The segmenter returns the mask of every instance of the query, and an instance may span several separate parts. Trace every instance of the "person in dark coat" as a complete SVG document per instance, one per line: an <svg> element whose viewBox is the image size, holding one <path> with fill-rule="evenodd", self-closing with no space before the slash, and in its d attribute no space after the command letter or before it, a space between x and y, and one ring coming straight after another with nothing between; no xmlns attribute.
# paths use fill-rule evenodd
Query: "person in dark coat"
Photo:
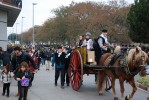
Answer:
<svg viewBox="0 0 149 100"><path fill-rule="evenodd" d="M11 56L8 51L4 51L3 56L3 64L4 66L9 65L10 67L11 57Z"/></svg>
<svg viewBox="0 0 149 100"><path fill-rule="evenodd" d="M3 65L3 51L1 46L0 48L0 67L4 66Z"/></svg>
<svg viewBox="0 0 149 100"><path fill-rule="evenodd" d="M70 48L66 48L67 52L66 56L65 57L65 78L67 86L69 86L70 82L68 72L68 68L70 63L71 53L72 49Z"/></svg>
<svg viewBox="0 0 149 100"><path fill-rule="evenodd" d="M29 71L29 67L27 63L26 62L22 62L20 66L19 65L19 69L15 77L18 82L19 92L20 96L19 94L19 99L17 100L22 100L23 97L23 100L27 100L27 96L29 84L27 87L27 85L25 86L22 85L21 81L23 81L26 77L29 81L32 77L32 75Z"/></svg>
<svg viewBox="0 0 149 100"><path fill-rule="evenodd" d="M17 46L14 48L15 54L12 58L11 65L11 69L10 67L11 71L12 72L13 72L16 77L16 73L17 74L20 64L21 65L22 62L27 62L29 65L29 62L31 62L34 68L37 69L37 66L35 62L31 56L27 53L23 51L21 51L21 48ZM19 92L19 86L18 88L18 94ZM15 95L18 96L19 96L19 94Z"/></svg>
<svg viewBox="0 0 149 100"><path fill-rule="evenodd" d="M83 43L85 35L84 37L84 35L80 35L79 38L79 45L80 47Z"/></svg>
<svg viewBox="0 0 149 100"><path fill-rule="evenodd" d="M64 83L65 69L65 57L66 55L63 51L61 45L59 48L58 46L58 50L54 55L54 57L52 62L52 66L53 68L55 62L55 86L57 86L57 81L59 77L60 73L61 75L61 88L64 89Z"/></svg>
<svg viewBox="0 0 149 100"><path fill-rule="evenodd" d="M35 55L36 56L38 60L38 64L37 65L39 71L40 69L40 65L42 57L40 50L39 49Z"/></svg>

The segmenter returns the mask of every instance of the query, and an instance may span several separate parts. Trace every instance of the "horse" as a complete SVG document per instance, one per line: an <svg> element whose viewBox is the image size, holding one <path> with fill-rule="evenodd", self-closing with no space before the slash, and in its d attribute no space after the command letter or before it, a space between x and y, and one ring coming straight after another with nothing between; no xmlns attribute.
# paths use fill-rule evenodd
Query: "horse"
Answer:
<svg viewBox="0 0 149 100"><path fill-rule="evenodd" d="M114 100L118 100L118 98L116 94L115 87L115 80L118 79L119 79L121 95L121 100L130 100L134 95L137 90L137 87L136 87L134 78L139 72L141 76L145 76L145 65L147 64L148 58L147 54L143 51L142 51L140 47L135 47L137 48L131 49L129 50L127 54L124 55L126 56L119 56L111 67L109 64L110 62L109 58L110 60L114 54L110 53L103 54L100 59L99 62L99 66L103 66L110 67L112 68L106 68L98 73L98 88L98 92L101 96L103 93L103 88L104 84L103 84L106 77L107 76L111 78L111 82L112 90L114 98ZM133 88L131 94L127 95L129 96L124 97L124 89L125 91L124 85L124 81L130 82L129 83L132 87Z"/></svg>

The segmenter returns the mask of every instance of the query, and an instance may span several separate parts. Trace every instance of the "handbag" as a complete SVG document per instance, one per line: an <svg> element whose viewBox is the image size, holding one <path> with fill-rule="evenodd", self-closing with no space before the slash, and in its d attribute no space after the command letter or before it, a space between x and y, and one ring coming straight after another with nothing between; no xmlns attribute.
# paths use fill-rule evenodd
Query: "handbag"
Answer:
<svg viewBox="0 0 149 100"><path fill-rule="evenodd" d="M28 87L30 82L28 81L30 81L29 78L25 78L21 80L21 86L26 87ZM25 72L25 76L28 75L28 72Z"/></svg>

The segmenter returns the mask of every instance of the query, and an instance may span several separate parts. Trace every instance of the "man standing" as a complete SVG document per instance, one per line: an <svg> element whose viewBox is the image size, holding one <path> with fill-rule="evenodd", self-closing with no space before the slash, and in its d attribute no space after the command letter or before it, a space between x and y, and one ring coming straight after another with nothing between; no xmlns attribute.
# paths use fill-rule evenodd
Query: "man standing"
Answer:
<svg viewBox="0 0 149 100"><path fill-rule="evenodd" d="M55 86L57 86L57 81L59 77L60 73L61 75L61 88L64 89L64 83L65 69L65 57L66 55L63 51L61 46L57 48L59 49L58 50L54 55L54 57L52 61L52 66L53 68L55 62Z"/></svg>
<svg viewBox="0 0 149 100"><path fill-rule="evenodd" d="M14 48L15 54L12 58L11 65L11 72L14 72L15 77L17 73L21 63L23 62L27 62L29 65L29 62L32 64L35 69L37 69L36 63L35 62L31 56L27 53L23 51L21 51L21 48L17 46ZM19 92L20 94L19 90L20 91L18 86L18 94ZM19 94L15 95L18 96L19 96Z"/></svg>
<svg viewBox="0 0 149 100"><path fill-rule="evenodd" d="M23 51L21 51L21 48L17 46L14 48L15 54L12 58L11 65L11 71L16 72L14 73L15 75L18 69L19 66L20 68L20 64L23 62L27 62L29 65L29 62L31 62L34 68L37 69L36 63L35 62L31 56L27 53Z"/></svg>

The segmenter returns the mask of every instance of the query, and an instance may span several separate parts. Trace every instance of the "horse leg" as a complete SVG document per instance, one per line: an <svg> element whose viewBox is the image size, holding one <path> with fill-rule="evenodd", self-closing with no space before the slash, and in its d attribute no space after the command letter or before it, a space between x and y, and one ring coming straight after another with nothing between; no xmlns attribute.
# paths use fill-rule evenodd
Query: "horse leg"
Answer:
<svg viewBox="0 0 149 100"><path fill-rule="evenodd" d="M119 78L120 87L121 95L121 100L124 100L124 93L125 89L124 86L124 80L121 78Z"/></svg>
<svg viewBox="0 0 149 100"><path fill-rule="evenodd" d="M105 73L102 71L100 71L98 75L98 89L99 95L102 95L103 93L103 84L105 77Z"/></svg>
<svg viewBox="0 0 149 100"><path fill-rule="evenodd" d="M115 79L116 78L112 77L112 83L111 81L112 85L111 83L112 86L112 90L114 98L114 100L118 100L118 97L116 96L115 85Z"/></svg>
<svg viewBox="0 0 149 100"><path fill-rule="evenodd" d="M134 78L131 80L130 80L129 84L131 85L133 89L130 95L125 97L125 100L131 100L129 99L133 98L133 96L137 90L137 88L135 84Z"/></svg>

